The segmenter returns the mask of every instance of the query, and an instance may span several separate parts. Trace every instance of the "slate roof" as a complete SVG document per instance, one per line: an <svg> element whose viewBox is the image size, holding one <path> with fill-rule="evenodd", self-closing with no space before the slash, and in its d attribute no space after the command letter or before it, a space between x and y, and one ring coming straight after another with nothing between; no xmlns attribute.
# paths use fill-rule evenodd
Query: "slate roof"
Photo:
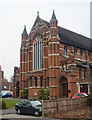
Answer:
<svg viewBox="0 0 92 120"><path fill-rule="evenodd" d="M71 45L79 48L87 50L92 51L92 39L86 37L77 33L73 32L69 30L58 26L58 30L59 36L61 40L59 40L63 43ZM50 29L50 23L46 21L43 20L43 21Z"/></svg>

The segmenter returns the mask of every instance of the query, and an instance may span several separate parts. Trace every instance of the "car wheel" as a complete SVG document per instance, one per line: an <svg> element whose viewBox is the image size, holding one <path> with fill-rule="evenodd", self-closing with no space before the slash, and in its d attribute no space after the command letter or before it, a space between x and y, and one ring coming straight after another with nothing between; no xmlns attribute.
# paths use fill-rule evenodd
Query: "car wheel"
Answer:
<svg viewBox="0 0 92 120"><path fill-rule="evenodd" d="M19 110L18 108L17 113L20 114L20 109Z"/></svg>
<svg viewBox="0 0 92 120"><path fill-rule="evenodd" d="M38 110L37 112L36 110L34 114L36 115L34 116L36 116L40 115L39 114Z"/></svg>

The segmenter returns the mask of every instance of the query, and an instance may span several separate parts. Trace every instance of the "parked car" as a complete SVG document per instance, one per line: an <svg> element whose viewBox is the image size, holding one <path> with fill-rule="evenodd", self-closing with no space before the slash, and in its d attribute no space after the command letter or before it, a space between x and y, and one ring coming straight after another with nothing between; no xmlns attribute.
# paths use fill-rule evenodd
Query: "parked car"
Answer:
<svg viewBox="0 0 92 120"><path fill-rule="evenodd" d="M41 102L37 100L30 100L28 101L22 101L18 103L15 105L15 109L18 114L32 114L36 116L41 115L42 114L41 107Z"/></svg>
<svg viewBox="0 0 92 120"><path fill-rule="evenodd" d="M3 98L12 97L12 92L10 91L3 91L0 93L0 97Z"/></svg>
<svg viewBox="0 0 92 120"><path fill-rule="evenodd" d="M79 93L75 93L73 97L72 96L73 99L82 97L89 96L84 92L77 92Z"/></svg>

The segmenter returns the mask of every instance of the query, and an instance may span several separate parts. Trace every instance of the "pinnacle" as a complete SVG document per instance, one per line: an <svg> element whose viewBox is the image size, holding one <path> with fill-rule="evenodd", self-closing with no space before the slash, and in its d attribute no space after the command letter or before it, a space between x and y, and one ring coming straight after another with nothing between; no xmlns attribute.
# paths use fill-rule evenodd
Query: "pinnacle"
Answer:
<svg viewBox="0 0 92 120"><path fill-rule="evenodd" d="M52 16L51 21L57 21L54 10L53 9L53 13Z"/></svg>

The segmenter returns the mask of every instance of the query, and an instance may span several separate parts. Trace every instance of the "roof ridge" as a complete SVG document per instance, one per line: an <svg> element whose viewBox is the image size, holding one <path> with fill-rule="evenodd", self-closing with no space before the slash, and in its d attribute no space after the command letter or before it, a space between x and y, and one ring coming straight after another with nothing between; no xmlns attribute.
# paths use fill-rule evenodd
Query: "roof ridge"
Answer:
<svg viewBox="0 0 92 120"><path fill-rule="evenodd" d="M88 37L76 32L66 28L59 26L57 27L63 29L64 29L75 34L82 36L88 39L92 40L92 39ZM48 23L49 24L51 23L47 21L42 19L43 21Z"/></svg>
<svg viewBox="0 0 92 120"><path fill-rule="evenodd" d="M58 31L59 37L61 41L62 42L66 44L70 45L83 49L87 50L92 51L92 46L91 45L92 39L83 35L80 34L74 31L64 28L60 26L58 26ZM47 21L40 18L49 29L50 27L50 22Z"/></svg>

